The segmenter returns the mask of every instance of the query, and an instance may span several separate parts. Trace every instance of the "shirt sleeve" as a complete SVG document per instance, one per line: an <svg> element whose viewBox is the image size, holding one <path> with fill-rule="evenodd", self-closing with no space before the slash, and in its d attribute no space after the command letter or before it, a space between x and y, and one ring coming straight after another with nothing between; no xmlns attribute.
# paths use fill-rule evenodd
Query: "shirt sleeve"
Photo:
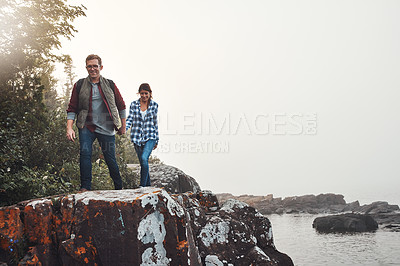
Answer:
<svg viewBox="0 0 400 266"><path fill-rule="evenodd" d="M155 129L156 143L158 146L159 137L158 122L158 105L157 103L155 110L154 125Z"/></svg>
<svg viewBox="0 0 400 266"><path fill-rule="evenodd" d="M129 130L130 126L131 127L133 120L133 101L130 106L130 109L128 117L126 121L126 130Z"/></svg>

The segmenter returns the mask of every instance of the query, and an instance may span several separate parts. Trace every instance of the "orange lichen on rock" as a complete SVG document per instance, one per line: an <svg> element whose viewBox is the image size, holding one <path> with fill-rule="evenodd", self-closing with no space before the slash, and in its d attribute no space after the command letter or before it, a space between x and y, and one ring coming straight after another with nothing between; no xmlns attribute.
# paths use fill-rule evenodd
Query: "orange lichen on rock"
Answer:
<svg viewBox="0 0 400 266"><path fill-rule="evenodd" d="M71 239L65 240L61 245L62 249L66 252L67 255L74 259L74 261L82 263L94 263L98 254L96 247L95 247L93 242L93 238L90 236L88 238L81 236L83 235L79 235Z"/></svg>
<svg viewBox="0 0 400 266"><path fill-rule="evenodd" d="M200 205L205 207L211 210L211 208L217 208L219 205L218 200L216 196L210 192L206 191L202 191L194 195L195 197L198 201Z"/></svg>
<svg viewBox="0 0 400 266"><path fill-rule="evenodd" d="M81 255L85 253L86 253L86 249L83 247L78 247L76 251L74 252L78 255Z"/></svg>
<svg viewBox="0 0 400 266"><path fill-rule="evenodd" d="M28 205L25 207L24 214L25 234L30 242L40 244L49 244L52 242L50 237L53 232L53 225L52 220L53 222L52 204L50 200L38 206L32 205Z"/></svg>
<svg viewBox="0 0 400 266"><path fill-rule="evenodd" d="M179 242L177 247L179 248L177 249L183 249L188 247L188 243L187 240L183 240Z"/></svg>
<svg viewBox="0 0 400 266"><path fill-rule="evenodd" d="M30 247L27 253L23 259L23 260L20 261L18 265L28 265L41 266L42 264L38 257L38 251L36 247Z"/></svg>
<svg viewBox="0 0 400 266"><path fill-rule="evenodd" d="M53 213L53 221L56 232L59 239L66 239L70 237L71 233L71 226L75 220L74 211L73 199L71 199L71 198L67 196L60 199L60 208L58 213Z"/></svg>
<svg viewBox="0 0 400 266"><path fill-rule="evenodd" d="M6 207L0 209L0 249L7 250L13 243L21 238L23 234L23 225L20 218L20 212L19 208L15 207Z"/></svg>
<svg viewBox="0 0 400 266"><path fill-rule="evenodd" d="M97 255L97 250L95 246L93 244L93 239L90 235L89 237L89 241L85 241L85 244L89 249L93 258Z"/></svg>
<svg viewBox="0 0 400 266"><path fill-rule="evenodd" d="M25 265L40 266L42 266L42 263L41 263L36 255L37 254L33 255L32 259L29 260L25 262Z"/></svg>

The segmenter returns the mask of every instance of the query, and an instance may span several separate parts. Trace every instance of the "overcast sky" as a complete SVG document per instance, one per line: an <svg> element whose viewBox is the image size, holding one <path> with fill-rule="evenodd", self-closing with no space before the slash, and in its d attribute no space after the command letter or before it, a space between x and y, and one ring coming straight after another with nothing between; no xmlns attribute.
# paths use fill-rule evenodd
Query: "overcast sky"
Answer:
<svg viewBox="0 0 400 266"><path fill-rule="evenodd" d="M103 76L114 80L128 105L137 98L136 92L141 82L148 82L152 87L154 100L159 103L160 133L160 147L155 153L165 164L176 166L196 179L202 188L221 193L285 196L326 193L342 193L348 202L358 200L362 203L383 200L400 205L400 106L399 102L400 38L400 1L337 0L333 1L207 0L198 1L178 0L119 1L90 0L85 2L88 17L80 18L74 23L79 31L71 41L65 41L61 52L72 56L78 77L87 76L84 60L89 53L99 54L103 60Z"/></svg>

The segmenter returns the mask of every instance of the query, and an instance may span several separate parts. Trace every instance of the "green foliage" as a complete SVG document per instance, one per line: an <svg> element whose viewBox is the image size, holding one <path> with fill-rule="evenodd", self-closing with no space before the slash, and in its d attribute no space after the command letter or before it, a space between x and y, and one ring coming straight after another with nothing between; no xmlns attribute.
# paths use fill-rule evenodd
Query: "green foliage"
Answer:
<svg viewBox="0 0 400 266"><path fill-rule="evenodd" d="M48 146L54 144L46 138L54 128L51 127L54 120L48 115L56 111L58 103L54 87L56 81L51 75L54 68L53 64L54 60L62 60L69 57L55 55L54 50L60 47L60 37L70 39L76 30L71 23L76 17L84 16L84 7L67 5L65 1L51 0L47 1L39 0L1 0L0 5L0 54L0 108L0 175L8 172L15 173L22 170L24 166L32 168L44 169L49 157L53 155L48 153Z"/></svg>
<svg viewBox="0 0 400 266"><path fill-rule="evenodd" d="M71 94L74 83L76 81L77 77L73 70L74 68L72 58L69 56L65 56L64 59L64 72L66 75L66 81L63 87L63 94L62 101L61 110L67 110L69 101L69 98Z"/></svg>
<svg viewBox="0 0 400 266"><path fill-rule="evenodd" d="M84 16L84 7L67 5L66 1L50 0L0 0L0 61L0 125L0 205L10 204L24 199L66 192L72 190L72 185L59 175L59 171L66 162L76 160L69 155L76 151L77 147L69 145L65 139L65 121L58 111L60 103L57 98L55 87L56 81L52 76L55 60L61 61L67 57L53 54L60 46L60 37L70 39L76 30L71 23L76 17Z"/></svg>
<svg viewBox="0 0 400 266"><path fill-rule="evenodd" d="M140 177L134 173L131 169L128 168L127 164L139 163L136 154L134 150L133 145L129 140L127 136L116 135L116 154L117 160L120 170L124 188L137 188L140 182Z"/></svg>
<svg viewBox="0 0 400 266"><path fill-rule="evenodd" d="M21 99L16 93L4 93L0 99L0 129L0 145L3 147L0 152L0 161L1 165L0 172L9 169L13 172L20 170L23 165L30 165L31 162L27 159L26 155L31 151L31 146L37 139L39 134L43 132L47 125L47 121L45 115L45 107L42 101L43 86L38 86L33 94Z"/></svg>
<svg viewBox="0 0 400 266"><path fill-rule="evenodd" d="M10 172L0 175L0 179L2 184L3 193L0 195L2 196L1 203L3 205L9 205L17 202L23 200L65 193L71 191L71 183L67 182L55 173L51 173L50 171L39 169L32 169L24 166L22 170L17 173L10 173Z"/></svg>
<svg viewBox="0 0 400 266"><path fill-rule="evenodd" d="M118 152L119 156L121 156L127 164L137 164L140 162L139 161L136 154L133 143L131 142L129 137L129 133L127 132L126 136L122 136L118 135L116 139L116 143L119 148L118 147Z"/></svg>

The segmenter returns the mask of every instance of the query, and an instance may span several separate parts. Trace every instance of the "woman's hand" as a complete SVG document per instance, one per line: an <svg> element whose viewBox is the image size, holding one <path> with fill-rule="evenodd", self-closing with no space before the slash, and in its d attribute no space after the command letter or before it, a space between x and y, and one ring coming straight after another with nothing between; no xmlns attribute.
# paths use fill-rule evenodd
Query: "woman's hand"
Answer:
<svg viewBox="0 0 400 266"><path fill-rule="evenodd" d="M126 129L123 125L122 127L120 127L117 133L117 134L122 135L124 135L126 133Z"/></svg>

